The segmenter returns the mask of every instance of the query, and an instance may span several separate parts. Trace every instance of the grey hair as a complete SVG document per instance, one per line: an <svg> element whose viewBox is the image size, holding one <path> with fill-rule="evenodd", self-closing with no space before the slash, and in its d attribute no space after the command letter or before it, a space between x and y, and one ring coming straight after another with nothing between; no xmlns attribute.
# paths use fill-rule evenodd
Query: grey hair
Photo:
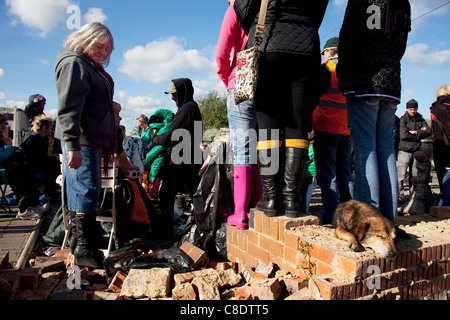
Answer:
<svg viewBox="0 0 450 320"><path fill-rule="evenodd" d="M109 40L111 46L109 51L105 59L100 63L104 66L107 66L109 63L111 54L114 49L114 40L112 35L110 31L106 25L97 22L93 22L85 25L80 29L70 34L64 41L64 45L65 49L71 52L76 53L85 53L89 51L95 44L103 44Z"/></svg>
<svg viewBox="0 0 450 320"><path fill-rule="evenodd" d="M450 85L442 85L438 90L436 96L437 99L440 96L446 96L450 95Z"/></svg>

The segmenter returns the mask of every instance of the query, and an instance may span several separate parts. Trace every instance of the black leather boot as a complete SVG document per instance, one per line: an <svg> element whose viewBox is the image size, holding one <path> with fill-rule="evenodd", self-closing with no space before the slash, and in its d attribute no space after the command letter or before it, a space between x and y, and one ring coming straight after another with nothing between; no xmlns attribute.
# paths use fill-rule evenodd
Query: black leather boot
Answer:
<svg viewBox="0 0 450 320"><path fill-rule="evenodd" d="M77 238L77 230L76 226L75 217L76 213L72 211L71 210L68 214L69 220L69 247L72 254L74 254L75 248L76 248Z"/></svg>
<svg viewBox="0 0 450 320"><path fill-rule="evenodd" d="M96 268L103 268L103 255L101 251L95 248L94 248L93 244L95 236L95 226L96 220L94 214L75 214L74 220L75 224L76 232L75 231L76 239L76 245L74 250L75 264L81 266Z"/></svg>
<svg viewBox="0 0 450 320"><path fill-rule="evenodd" d="M284 202L283 200L285 215L288 217L294 218L300 216L300 189L309 157L308 156L308 149L305 149L293 147L286 147L285 160L284 183L283 196L284 194Z"/></svg>
<svg viewBox="0 0 450 320"><path fill-rule="evenodd" d="M284 214L282 191L282 179L284 171L283 166L282 157L285 154L281 154L281 149L279 147L276 151L280 153L277 155L273 153L272 149L262 150L258 151L258 163L260 168L262 185L263 185L263 194L260 200L256 206L256 209L263 212L267 216L272 217L282 215Z"/></svg>

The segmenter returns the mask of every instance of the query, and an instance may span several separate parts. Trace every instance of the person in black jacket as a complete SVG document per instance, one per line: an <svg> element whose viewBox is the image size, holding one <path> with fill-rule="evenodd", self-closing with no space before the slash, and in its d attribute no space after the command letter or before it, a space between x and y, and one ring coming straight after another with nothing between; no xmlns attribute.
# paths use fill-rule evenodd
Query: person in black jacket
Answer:
<svg viewBox="0 0 450 320"><path fill-rule="evenodd" d="M411 29L411 8L408 0L348 0L339 40L339 63L337 67L337 76L340 88L346 97L347 105L347 117L354 153L353 161L355 169L354 199L377 206L384 216L394 222L397 216L398 185L393 128L397 106L400 102L401 92L401 61L406 49L408 34Z"/></svg>
<svg viewBox="0 0 450 320"><path fill-rule="evenodd" d="M401 198L404 188L404 181L407 168L409 168L409 189L411 195L413 190L412 177L417 175L416 161L415 160L413 154L421 148L421 140L431 136L431 129L420 113L417 112L418 104L416 100L412 99L406 103L407 112L400 118L400 139L397 165L399 189L399 195Z"/></svg>
<svg viewBox="0 0 450 320"><path fill-rule="evenodd" d="M154 237L165 238L173 238L173 218L174 200L177 192L187 192L192 199L200 181L199 173L202 163L202 151L200 147L202 136L202 118L200 110L193 98L194 90L191 79L185 78L179 78L171 81L169 88L165 93L171 95L178 108L176 113L170 130L154 137L152 141L153 145L161 145L167 148L167 152L170 157L169 165L162 167L157 177L161 179L162 183L159 195L159 206L161 213L160 217L152 225L152 233Z"/></svg>
<svg viewBox="0 0 450 320"><path fill-rule="evenodd" d="M255 101L259 131L257 149L263 187L263 196L256 207L268 216L283 215L296 218L300 213L300 189L308 159L308 134L312 129L312 120L311 115L319 100L318 90L321 61L318 30L321 24L328 4L326 0L307 1L285 0L269 0L261 46L261 55ZM235 0L234 8L241 26L248 37L247 49L255 45L255 32L259 16L261 0Z"/></svg>
<svg viewBox="0 0 450 320"><path fill-rule="evenodd" d="M40 115L35 118L32 128L32 133L21 143L20 147L25 153L26 164L29 168L30 172L35 176L38 186L45 186L44 192L47 197L52 196L56 190L56 179L61 172L60 169L61 165L58 159L54 156L49 156L48 152L49 146L49 136L52 132L53 128L53 120L50 116Z"/></svg>
<svg viewBox="0 0 450 320"><path fill-rule="evenodd" d="M442 193L440 205L446 206L450 206L450 192L449 188L450 180L448 179L450 174L450 148L450 85L443 85L438 90L436 96L436 100L430 108L432 123L433 145L433 156L434 164L441 192Z"/></svg>

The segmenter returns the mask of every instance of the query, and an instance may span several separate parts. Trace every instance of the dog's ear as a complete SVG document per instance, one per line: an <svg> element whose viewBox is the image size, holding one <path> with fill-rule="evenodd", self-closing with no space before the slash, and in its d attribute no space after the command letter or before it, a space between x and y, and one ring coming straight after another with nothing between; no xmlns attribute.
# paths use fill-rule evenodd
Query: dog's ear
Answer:
<svg viewBox="0 0 450 320"><path fill-rule="evenodd" d="M395 228L396 230L396 240L395 238L396 242L398 239L407 239L405 240L411 239L409 235L403 230L396 226Z"/></svg>
<svg viewBox="0 0 450 320"><path fill-rule="evenodd" d="M370 225L369 222L362 222L364 223L360 223L355 229L355 234L358 241L362 241L363 240Z"/></svg>

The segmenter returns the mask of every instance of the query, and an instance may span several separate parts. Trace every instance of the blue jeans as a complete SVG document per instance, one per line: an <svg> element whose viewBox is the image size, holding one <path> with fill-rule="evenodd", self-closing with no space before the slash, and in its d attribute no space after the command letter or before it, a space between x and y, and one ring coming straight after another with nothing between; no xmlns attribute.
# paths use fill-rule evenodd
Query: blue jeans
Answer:
<svg viewBox="0 0 450 320"><path fill-rule="evenodd" d="M257 140L256 123L256 110L253 101L245 101L236 106L234 99L234 89L229 89L227 95L227 109L230 132L230 136L234 154L234 165L244 166L258 163L257 162L256 151Z"/></svg>
<svg viewBox="0 0 450 320"><path fill-rule="evenodd" d="M99 147L81 147L81 151L83 158L81 167L77 169L69 169L67 165L68 161L68 153L65 145L62 141L61 145L62 149L63 167L63 173L65 189L65 197L67 201L68 211L85 213L87 214L96 212L98 200L101 190L101 179L102 175L101 170L101 161L103 153L103 149Z"/></svg>
<svg viewBox="0 0 450 320"><path fill-rule="evenodd" d="M352 172L352 147L349 135L337 134L315 130L314 143L314 148L316 171L317 182L321 190L322 202L324 211L323 216L324 220L331 220L338 204L352 199L354 186Z"/></svg>
<svg viewBox="0 0 450 320"><path fill-rule="evenodd" d="M347 97L347 111L348 123L351 134L352 144L354 151L354 155L353 159L355 168L354 199L371 204L379 208L382 214L391 221L395 220L397 216L397 208L398 186L396 162L394 147L393 126L397 104L395 101L383 98L372 98L358 99L351 97Z"/></svg>
<svg viewBox="0 0 450 320"><path fill-rule="evenodd" d="M441 198L439 204L439 206L450 206L450 170L448 169L447 169L444 174L442 184L442 193Z"/></svg>

